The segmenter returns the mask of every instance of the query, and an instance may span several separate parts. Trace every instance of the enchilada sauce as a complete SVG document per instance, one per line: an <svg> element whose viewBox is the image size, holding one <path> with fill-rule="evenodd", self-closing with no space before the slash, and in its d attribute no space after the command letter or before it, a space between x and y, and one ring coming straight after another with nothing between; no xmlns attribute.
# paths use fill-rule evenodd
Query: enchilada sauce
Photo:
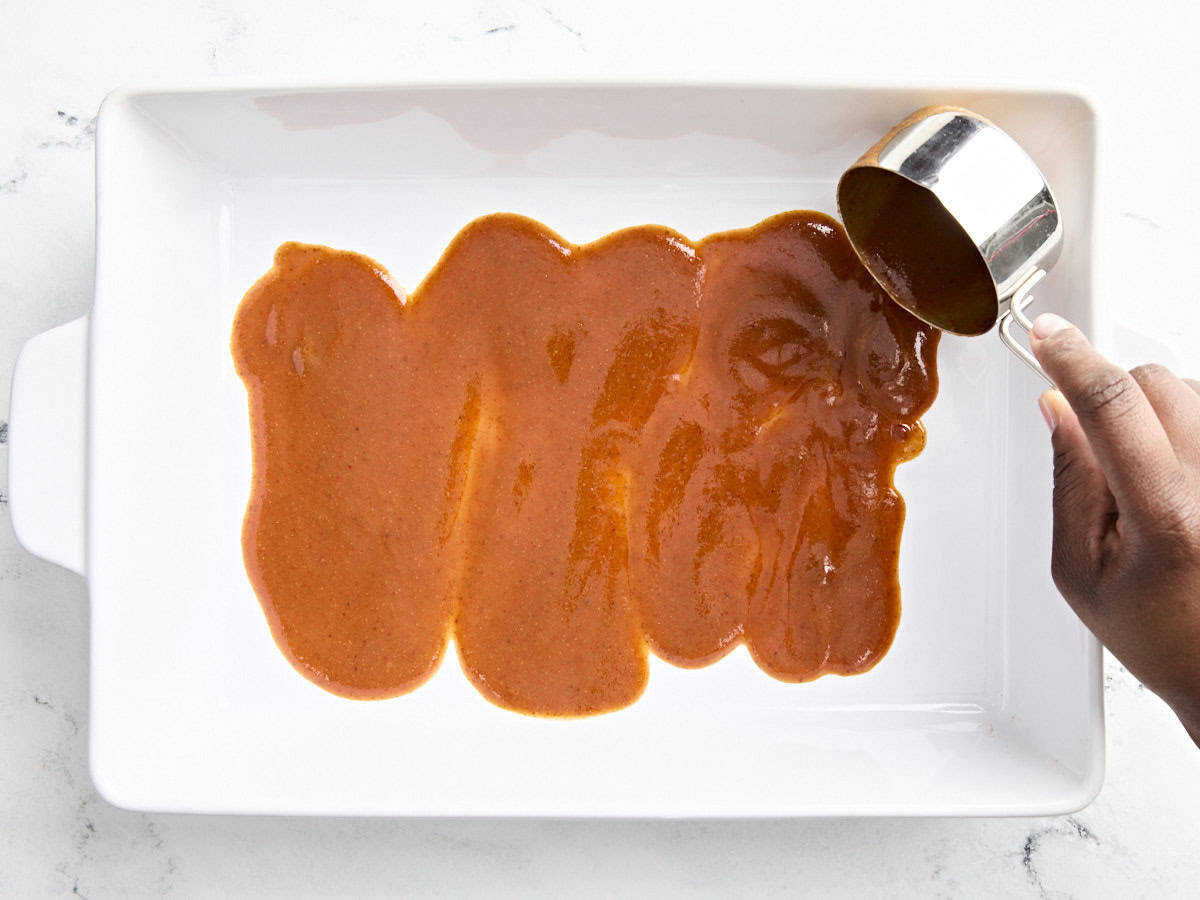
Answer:
<svg viewBox="0 0 1200 900"><path fill-rule="evenodd" d="M925 436L918 420L936 394L936 332L890 302L857 260L838 223L816 212L793 212L694 243L657 225L627 229L580 247L569 244L537 222L507 213L484 217L463 228L413 295L405 297L377 264L356 254L296 243L280 246L272 269L244 296L233 328L233 357L250 396L253 482L242 535L246 567L277 643L296 669L329 691L354 698L380 698L409 692L433 673L453 636L464 671L482 694L502 707L538 715L587 715L633 703L646 685L648 650L680 666L706 666L743 642L764 671L789 682L866 671L887 652L899 619L897 560L904 505L891 484L896 464L920 452Z"/></svg>

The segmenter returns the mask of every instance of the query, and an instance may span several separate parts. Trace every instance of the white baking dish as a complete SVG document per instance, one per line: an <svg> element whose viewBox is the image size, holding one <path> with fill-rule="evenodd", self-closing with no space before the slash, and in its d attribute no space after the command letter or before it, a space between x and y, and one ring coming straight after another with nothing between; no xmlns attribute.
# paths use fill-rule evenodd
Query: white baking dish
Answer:
<svg viewBox="0 0 1200 900"><path fill-rule="evenodd" d="M833 211L835 178L880 134L914 108L932 102L965 105L993 119L1028 148L1060 197L1067 237L1063 257L1038 292L1038 302L1090 327L1094 119L1086 102L1065 93L692 85L562 86L527 85L283 90L124 91L106 100L98 125L96 299L90 316L30 340L17 365L11 418L10 487L14 526L29 550L87 575L91 596L91 770L100 793L121 807L175 811L420 815L737 816L1060 813L1088 803L1104 777L1100 649L1056 595L1049 578L1049 445L1033 402L1040 385L991 337L943 340L941 395L927 419L928 449L897 476L909 508L901 559L904 611L896 644L869 674L794 686L772 681L740 650L708 669L686 672L654 660L645 697L626 710L587 720L546 721L503 712L469 688L452 653L432 681L408 697L359 703L327 695L293 671L275 647L243 569L239 534L251 476L246 396L229 357L230 328L237 302L286 239L360 250L385 264L400 283L414 287L458 228L477 215L505 209L531 215L579 243L625 225L662 222L697 238L796 207Z"/></svg>

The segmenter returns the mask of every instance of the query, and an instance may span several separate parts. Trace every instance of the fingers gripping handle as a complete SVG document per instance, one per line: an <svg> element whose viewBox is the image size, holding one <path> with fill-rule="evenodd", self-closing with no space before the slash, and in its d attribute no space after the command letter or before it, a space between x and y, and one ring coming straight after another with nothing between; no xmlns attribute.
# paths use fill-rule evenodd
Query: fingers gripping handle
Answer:
<svg viewBox="0 0 1200 900"><path fill-rule="evenodd" d="M1044 270L1034 269L1019 285L1013 294L1008 309L1000 319L999 332L1002 342L1029 367L1048 383L1053 388L1054 384L1030 351L1013 336L1012 327L1015 321L1028 335L1032 330L1032 322L1025 313L1025 309L1033 303L1033 298L1029 291L1047 274Z"/></svg>
<svg viewBox="0 0 1200 900"><path fill-rule="evenodd" d="M9 431L9 503L14 530L20 543L32 553L84 575L85 569L86 384L88 319L87 315L32 338L23 347L14 370Z"/></svg>

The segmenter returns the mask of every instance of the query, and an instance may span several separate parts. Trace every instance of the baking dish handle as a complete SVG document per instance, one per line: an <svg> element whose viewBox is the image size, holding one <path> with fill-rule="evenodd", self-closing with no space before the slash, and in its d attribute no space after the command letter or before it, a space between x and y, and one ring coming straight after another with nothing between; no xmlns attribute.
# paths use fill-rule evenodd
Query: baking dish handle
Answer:
<svg viewBox="0 0 1200 900"><path fill-rule="evenodd" d="M18 357L13 376L9 431L8 478L11 521L19 542L32 553L83 575L85 571L86 370L87 362L88 316L83 317L38 335L27 342Z"/></svg>
<svg viewBox="0 0 1200 900"><path fill-rule="evenodd" d="M1196 373L1187 370L1185 361L1177 347L1164 336L1153 335L1138 327L1122 321L1115 321L1112 325L1109 346L1099 348L1103 351L1111 351L1111 358L1124 368L1131 369L1139 365L1152 362L1161 364L1169 368L1181 377L1196 377Z"/></svg>

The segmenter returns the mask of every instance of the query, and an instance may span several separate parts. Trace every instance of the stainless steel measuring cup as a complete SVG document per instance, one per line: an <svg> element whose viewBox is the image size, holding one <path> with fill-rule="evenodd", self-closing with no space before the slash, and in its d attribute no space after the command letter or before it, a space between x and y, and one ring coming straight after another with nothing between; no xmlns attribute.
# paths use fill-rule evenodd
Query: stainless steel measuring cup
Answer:
<svg viewBox="0 0 1200 900"><path fill-rule="evenodd" d="M1037 165L1013 139L982 116L958 107L933 106L919 109L885 135L842 175L837 188L839 212L854 248L870 272L894 300L927 323L953 333L972 335L987 333L998 321L1001 340L1027 365L1050 382L1033 355L1011 333L1014 321L1028 333L1033 326L1025 311L1033 301L1030 291L1059 256L1064 234L1057 202Z"/></svg>

